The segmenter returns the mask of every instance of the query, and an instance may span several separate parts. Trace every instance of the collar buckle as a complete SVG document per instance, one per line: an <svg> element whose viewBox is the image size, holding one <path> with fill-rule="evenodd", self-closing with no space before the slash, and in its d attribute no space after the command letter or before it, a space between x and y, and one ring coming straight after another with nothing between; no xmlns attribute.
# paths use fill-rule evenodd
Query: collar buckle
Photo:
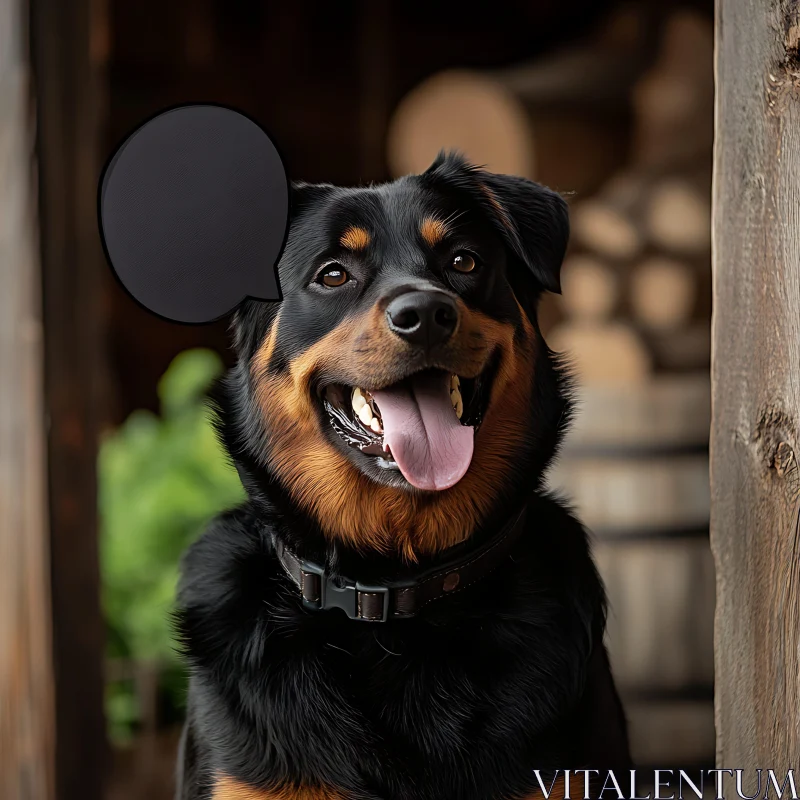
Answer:
<svg viewBox="0 0 800 800"><path fill-rule="evenodd" d="M348 618L360 621L377 622L386 622L389 614L389 587L385 586L366 584L343 577L331 578L322 566L303 559L300 563L300 585L303 607L312 610L328 610L337 608L345 612Z"/></svg>

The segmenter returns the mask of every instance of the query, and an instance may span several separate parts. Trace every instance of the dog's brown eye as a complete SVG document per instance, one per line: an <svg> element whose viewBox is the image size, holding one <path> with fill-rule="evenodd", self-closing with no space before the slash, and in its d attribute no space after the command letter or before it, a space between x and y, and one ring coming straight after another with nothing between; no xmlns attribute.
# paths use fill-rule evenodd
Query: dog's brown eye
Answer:
<svg viewBox="0 0 800 800"><path fill-rule="evenodd" d="M456 270L462 273L469 273L473 271L477 265L475 257L468 253L464 252L455 255L452 262L452 267Z"/></svg>
<svg viewBox="0 0 800 800"><path fill-rule="evenodd" d="M349 278L348 274L340 264L330 264L319 274L318 281L324 285L333 288L341 286L347 282Z"/></svg>

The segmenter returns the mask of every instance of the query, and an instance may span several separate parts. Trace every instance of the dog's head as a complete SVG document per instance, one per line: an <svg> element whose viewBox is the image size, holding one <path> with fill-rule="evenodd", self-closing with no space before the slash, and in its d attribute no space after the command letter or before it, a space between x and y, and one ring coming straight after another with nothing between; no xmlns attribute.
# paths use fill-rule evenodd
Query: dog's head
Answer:
<svg viewBox="0 0 800 800"><path fill-rule="evenodd" d="M559 272L569 233L566 205L558 195L525 179L482 172L453 155L439 157L425 173L367 189L300 184L293 189L291 231L278 269L284 300L277 306L249 301L238 312L234 321L239 364L233 380L238 423L234 458L249 460L317 522L325 534L357 546L399 551L408 558L455 544L522 486L534 488L554 451L567 406L556 367L538 331L534 312L542 290L559 290Z"/></svg>

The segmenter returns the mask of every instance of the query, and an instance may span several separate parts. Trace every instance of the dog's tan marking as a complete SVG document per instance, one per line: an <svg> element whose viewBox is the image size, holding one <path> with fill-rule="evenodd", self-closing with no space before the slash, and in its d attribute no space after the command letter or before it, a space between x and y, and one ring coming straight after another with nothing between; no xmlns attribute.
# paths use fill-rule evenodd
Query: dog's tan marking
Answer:
<svg viewBox="0 0 800 800"><path fill-rule="evenodd" d="M333 790L323 787L284 787L277 789L259 789L251 787L228 776L221 776L216 781L213 792L212 800L345 800L344 796Z"/></svg>
<svg viewBox="0 0 800 800"><path fill-rule="evenodd" d="M420 232L424 240L430 247L434 247L442 241L446 235L448 231L446 223L435 217L425 217L422 221L420 227Z"/></svg>
<svg viewBox="0 0 800 800"><path fill-rule="evenodd" d="M371 239L370 233L364 228L359 226L350 226L344 232L340 238L340 244L347 249L354 251L360 251L366 249L370 243Z"/></svg>
<svg viewBox="0 0 800 800"><path fill-rule="evenodd" d="M504 227L511 231L515 231L516 229L506 210L497 197L496 193L489 187L480 182L479 187L486 197L488 201L500 219Z"/></svg>
<svg viewBox="0 0 800 800"><path fill-rule="evenodd" d="M481 373L492 354L499 351L499 365L487 413L476 436L474 458L465 476L454 487L441 492L421 494L376 484L361 473L322 433L312 395L312 380L321 373L347 385L384 385L395 380L392 365L407 360L407 345L387 329L380 307L361 317L347 319L291 363L287 372L278 373L268 370L277 332L276 321L251 365L257 400L270 432L270 463L296 502L315 518L328 538L341 540L357 549L396 552L411 563L420 555L438 552L467 538L499 498L525 430L530 409L535 336L531 325L522 311L523 336L515 343L513 324L502 323L460 304L461 322L451 342L451 359L461 377L474 377Z"/></svg>

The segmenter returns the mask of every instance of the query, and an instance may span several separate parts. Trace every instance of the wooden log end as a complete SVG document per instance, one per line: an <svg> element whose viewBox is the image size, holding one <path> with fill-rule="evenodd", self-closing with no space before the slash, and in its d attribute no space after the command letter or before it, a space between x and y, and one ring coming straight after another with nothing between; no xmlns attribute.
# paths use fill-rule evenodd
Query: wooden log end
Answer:
<svg viewBox="0 0 800 800"><path fill-rule="evenodd" d="M618 299L618 281L616 273L600 260L586 255L574 255L569 257L562 267L561 278L562 292L561 305L566 314L573 320L590 321L601 321L610 317Z"/></svg>
<svg viewBox="0 0 800 800"><path fill-rule="evenodd" d="M589 322L566 322L552 329L549 338L549 344L556 351L564 352L570 360L580 382L587 385L622 384L640 384L646 381L651 372L651 361L648 351L635 331L624 323L614 322L597 324Z"/></svg>
<svg viewBox="0 0 800 800"><path fill-rule="evenodd" d="M664 257L654 257L643 262L634 269L630 281L630 300L634 316L639 323L648 328L664 331L677 328L686 324L692 313L696 297L696 277L692 268L683 262Z"/></svg>
<svg viewBox="0 0 800 800"><path fill-rule="evenodd" d="M645 213L645 224L650 240L655 244L669 251L688 254L699 254L709 251L711 239L711 218L710 197L706 197L700 190L688 182L676 178L665 180L653 188Z"/></svg>
<svg viewBox="0 0 800 800"><path fill-rule="evenodd" d="M422 172L428 167L442 148L459 150L473 163L484 165L491 171L532 177L535 169L533 139L529 121L519 101L498 82L487 76L467 70L451 70L433 76L411 91L400 103L390 123L387 148L390 171L396 176Z"/></svg>
<svg viewBox="0 0 800 800"><path fill-rule="evenodd" d="M637 256L643 246L643 238L633 220L625 213L599 199L591 199L577 205L572 214L572 227L575 238L588 249L602 256L616 260L627 260Z"/></svg>

